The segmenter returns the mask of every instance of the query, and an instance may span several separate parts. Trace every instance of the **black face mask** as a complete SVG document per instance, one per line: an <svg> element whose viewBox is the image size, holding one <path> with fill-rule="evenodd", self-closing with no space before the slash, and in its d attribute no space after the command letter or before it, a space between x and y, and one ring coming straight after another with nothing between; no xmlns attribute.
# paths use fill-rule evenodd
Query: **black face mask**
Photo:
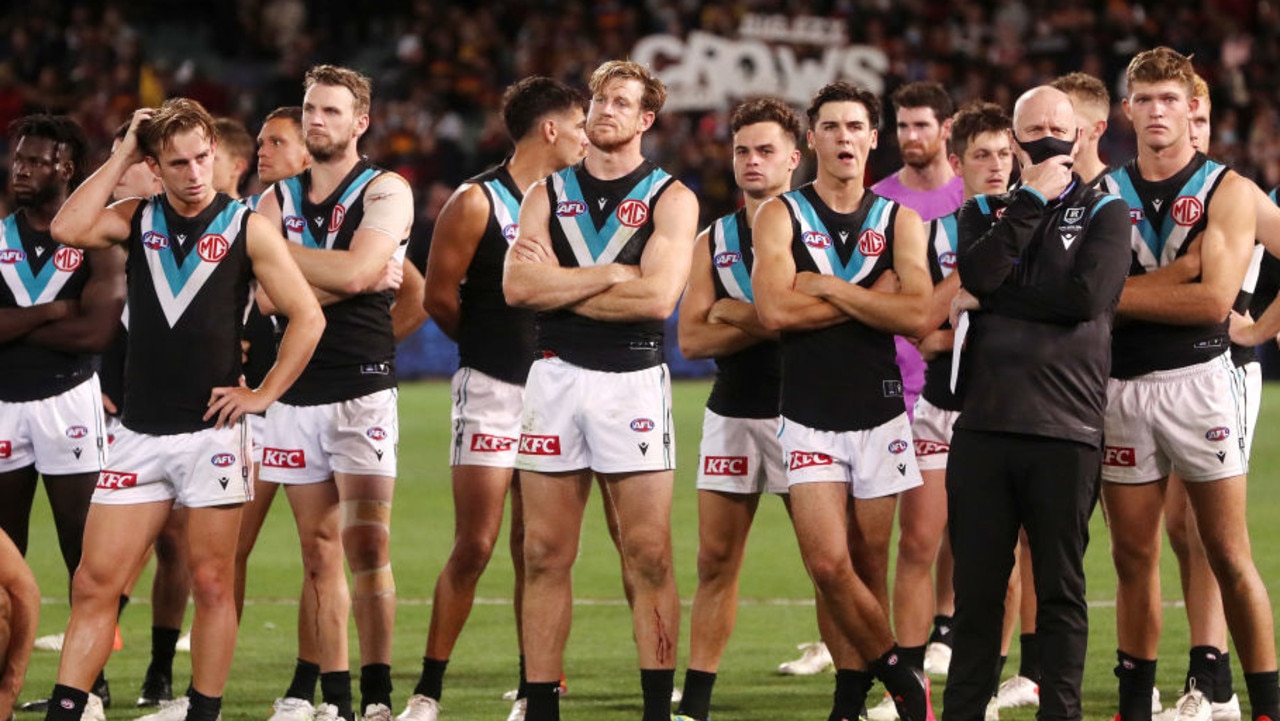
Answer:
<svg viewBox="0 0 1280 721"><path fill-rule="evenodd" d="M1033 165L1037 165L1050 158L1061 155L1070 155L1075 145L1074 141L1064 140L1049 135L1034 141L1025 142L1015 139L1019 146L1028 154Z"/></svg>

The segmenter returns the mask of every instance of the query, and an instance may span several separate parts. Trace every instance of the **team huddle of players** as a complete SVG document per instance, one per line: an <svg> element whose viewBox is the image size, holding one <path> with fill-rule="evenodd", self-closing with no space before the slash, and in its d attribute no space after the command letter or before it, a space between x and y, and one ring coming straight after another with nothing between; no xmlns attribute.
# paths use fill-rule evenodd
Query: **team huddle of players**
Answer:
<svg viewBox="0 0 1280 721"><path fill-rule="evenodd" d="M355 71L324 64L307 71L301 107L273 111L257 139L261 195L238 199L254 146L247 133L183 98L135 112L105 164L85 178L83 133L68 118L32 115L12 127L15 213L0 224L0 480L18 500L1 513L21 552L37 474L45 479L72 584L72 609L47 720L104 719L106 663L122 598L154 545L158 559L153 655L138 705L159 707L149 721L217 720L244 602L245 564L274 495L283 485L298 528L304 568L295 675L273 710L272 721L390 720L395 587L388 549L398 439L394 345L428 314L459 347L460 367L452 381L454 545L436 584L421 676L398 719L437 720L445 673L510 502L520 673L508 721L557 720L579 536L591 485L600 485L633 619L645 721L708 720L716 672L735 623L738 573L761 494L783 499L814 587L820 642L783 673L836 669L831 719L933 719L928 673L948 676L944 717L997 719L1000 707L1038 701L1043 718L1078 719L1087 624L1082 557L1100 487L1118 575L1119 719L1147 721L1161 709L1154 686L1160 607L1157 554L1164 515L1179 556L1194 646L1186 683L1170 718L1239 720L1226 651L1228 629L1237 645L1253 719L1280 719L1271 603L1252 563L1244 517L1248 442L1261 389L1256 359L1230 351L1276 336L1280 319L1246 314L1264 244L1280 250L1276 199L1207 156L1208 92L1184 56L1160 47L1133 58L1123 105L1139 140L1135 161L1108 169L1097 156L1111 104L1104 84L1079 72L1026 92L1011 111L983 102L955 109L935 83L911 83L893 95L904 168L868 190L864 176L882 114L877 96L843 81L821 88L802 118L775 98L746 100L731 115L733 168L744 206L699 232L697 197L640 152L667 94L654 73L630 61L606 61L591 74L588 97L554 79L530 77L507 89L501 114L515 146L506 161L461 185L438 215L424 277L404 258L414 204L407 182L361 158L356 143L369 126L370 81ZM678 309L681 352L718 365L704 417L698 474L699 571L684 688L675 690L679 613L670 546L675 449L662 323ZM14 591L0 717L8 716L25 670L23 595ZM188 594L194 599L191 686L174 697L171 666ZM998 683L1017 616L1023 621L1022 669ZM358 629L360 705L353 701L347 616ZM815 155L815 179L791 190L805 145ZM895 517L901 528L891 604L887 561ZM868 693L878 679L887 695L868 710Z"/></svg>

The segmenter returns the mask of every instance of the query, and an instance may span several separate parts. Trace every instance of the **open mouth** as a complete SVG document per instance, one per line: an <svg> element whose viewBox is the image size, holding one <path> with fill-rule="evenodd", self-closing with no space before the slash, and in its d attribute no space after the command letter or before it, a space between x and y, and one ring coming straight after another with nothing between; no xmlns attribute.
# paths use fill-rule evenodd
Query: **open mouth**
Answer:
<svg viewBox="0 0 1280 721"><path fill-rule="evenodd" d="M852 160L854 157L853 153L847 151L843 151L837 154L837 158L843 161L848 160Z"/></svg>

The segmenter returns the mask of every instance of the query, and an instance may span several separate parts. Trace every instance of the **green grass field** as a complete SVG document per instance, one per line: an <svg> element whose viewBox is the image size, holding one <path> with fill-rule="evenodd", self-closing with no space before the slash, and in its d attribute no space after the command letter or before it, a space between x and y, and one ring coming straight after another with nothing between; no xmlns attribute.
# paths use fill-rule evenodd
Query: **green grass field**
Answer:
<svg viewBox="0 0 1280 721"><path fill-rule="evenodd" d="M800 561L792 532L780 503L762 502L742 575L739 622L721 667L713 707L716 721L773 721L826 718L832 686L831 676L792 678L775 675L778 662L796 657L796 643L817 639L810 585ZM452 512L448 481L449 389L446 382L422 382L401 387L400 475L394 512L392 548L400 602L393 668L397 713L411 693L420 669L434 581L446 558L452 537ZM622 594L617 556L608 538L596 501L583 530L581 558L576 566L574 624L565 662L570 693L562 702L562 714L568 720L619 721L640 716L639 683L628 613ZM294 632L300 565L292 521L284 504L277 501L251 561L247 605L223 712L226 720L265 719L291 677L296 647ZM445 676L444 719L505 719L510 706L499 695L515 685L517 670L511 599L512 572L504 536L479 589L478 602ZM684 606L677 685L682 680L687 648L688 606L696 586L697 521L694 482L702 407L710 385L706 382L677 382L674 387L679 460L673 519L677 580ZM1110 719L1114 714L1114 580L1101 513L1095 513L1088 567L1091 634L1085 681L1085 718ZM1280 534L1274 521L1280 510L1280 448L1271 438L1280 425L1279 386L1268 385L1254 450L1249 509L1255 560L1274 597L1280 590ZM114 699L108 718L131 719L143 714L132 706L149 657L149 571L142 580L121 622L126 647L113 656L107 668ZM67 616L64 575L46 502L37 500L30 557L45 596L40 625L41 634L63 630ZM1167 705L1174 701L1184 673L1188 643L1183 610L1167 605L1158 682ZM56 653L35 652L22 699L44 696L51 689L57 665ZM1163 559L1165 599L1180 599L1172 554L1166 551ZM175 666L175 687L185 687L189 674L188 656L180 653ZM1005 720L1033 719L1032 709L1003 712ZM1245 697L1238 662L1234 661L1237 691ZM1007 666L1010 674L1017 669L1017 643ZM943 683L934 682L934 699L939 708Z"/></svg>

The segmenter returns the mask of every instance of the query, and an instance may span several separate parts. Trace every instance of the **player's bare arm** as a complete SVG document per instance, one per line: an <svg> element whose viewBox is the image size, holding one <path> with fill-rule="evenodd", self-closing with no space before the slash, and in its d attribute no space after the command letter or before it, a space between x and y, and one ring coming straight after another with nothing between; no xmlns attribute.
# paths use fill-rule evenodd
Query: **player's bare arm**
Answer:
<svg viewBox="0 0 1280 721"><path fill-rule="evenodd" d="M703 231L695 241L688 284L680 302L678 320L678 338L680 350L683 356L690 359L713 358L735 353L753 345L773 334L760 327L753 304L728 298L716 300L709 247L709 231ZM739 312L739 307L744 307L764 336L754 334L724 319ZM713 310L719 308L723 316L713 318Z"/></svg>
<svg viewBox="0 0 1280 721"><path fill-rule="evenodd" d="M76 188L51 222L50 233L54 240L68 246L84 249L104 248L125 242L129 238L133 214L141 199L127 199L107 207L112 191L126 171L144 158L137 139L138 125L153 115L153 108L136 109L124 139L103 165Z"/></svg>
<svg viewBox="0 0 1280 721"><path fill-rule="evenodd" d="M636 268L615 263L577 268L565 268L560 265L552 249L548 229L551 220L549 203L543 182L529 188L521 205L518 237L509 249L504 261L503 288L506 301L509 305L545 311L566 307L607 290L615 284L637 277L639 272Z"/></svg>
<svg viewBox="0 0 1280 721"><path fill-rule="evenodd" d="M265 218L251 214L246 231L247 252L253 265L255 277L271 298L277 299L276 310L288 318L289 322L280 343L276 361L258 388L236 387L220 387L212 389L206 420L216 417L218 427L234 422L245 413L260 413L281 396L303 371L324 329L325 321L319 304L286 247L288 243Z"/></svg>
<svg viewBox="0 0 1280 721"><path fill-rule="evenodd" d="M948 352L953 348L954 331L950 328L941 328L950 315L952 301L960 290L960 278L958 272L954 272L934 287L921 336L912 338L913 343L926 361L932 360L942 353Z"/></svg>
<svg viewBox="0 0 1280 721"><path fill-rule="evenodd" d="M46 324L61 320L76 313L77 302L73 300L62 300L30 306L0 309L0 343L5 343L19 339Z"/></svg>
<svg viewBox="0 0 1280 721"><path fill-rule="evenodd" d="M682 184L675 182L660 198L654 207L654 231L647 243L641 258L639 276L612 286L607 290L573 305L572 309L583 316L605 321L665 320L674 312L689 275L693 240L697 233L698 204L695 195Z"/></svg>
<svg viewBox="0 0 1280 721"><path fill-rule="evenodd" d="M422 274L412 262L407 258L400 263L401 279L391 311L394 338L398 343L418 329L430 317L424 306L425 281Z"/></svg>
<svg viewBox="0 0 1280 721"><path fill-rule="evenodd" d="M1255 240L1256 203L1251 182L1232 172L1224 180L1209 206L1209 220L1200 240L1201 275L1199 281L1177 285L1153 284L1126 284L1120 300L1118 313L1133 318L1176 325L1198 325L1219 322L1226 318L1241 287Z"/></svg>
<svg viewBox="0 0 1280 721"><path fill-rule="evenodd" d="M802 274L797 280L797 289L829 302L851 317L871 327L887 332L909 336L918 335L927 321L933 289L927 263L927 250L924 227L916 212L900 206L895 221L894 260L894 271L898 277L899 289L897 293L885 293L846 282L835 276L808 273Z"/></svg>
<svg viewBox="0 0 1280 721"><path fill-rule="evenodd" d="M125 261L128 255L123 247L114 246L86 252L86 260L90 265L90 275L73 312L60 320L42 326L27 336L27 342L51 349L74 353L94 353L103 351L113 340L125 301L126 291Z"/></svg>
<svg viewBox="0 0 1280 721"><path fill-rule="evenodd" d="M461 306L458 291L474 256L489 220L489 202L481 186L467 182L457 189L442 208L433 230L426 270L426 288L422 306L445 335L456 341L460 322Z"/></svg>
<svg viewBox="0 0 1280 721"><path fill-rule="evenodd" d="M753 244L755 259L752 275L752 283L758 315L764 327L772 331L795 330L815 330L847 321L849 317L831 303L796 289L796 268L791 249L793 231L790 216L783 202L775 198L763 203L757 213L753 227Z"/></svg>
<svg viewBox="0 0 1280 721"><path fill-rule="evenodd" d="M1272 256L1280 257L1280 206L1273 203L1267 193L1253 183L1253 188L1257 207L1256 224L1256 238Z"/></svg>
<svg viewBox="0 0 1280 721"><path fill-rule="evenodd" d="M34 575L9 537L0 531L0 593L7 594L9 610L7 647L0 649L3 664L0 668L0 718L6 719L11 718L15 702L22 688L36 634L40 603L40 594Z"/></svg>

